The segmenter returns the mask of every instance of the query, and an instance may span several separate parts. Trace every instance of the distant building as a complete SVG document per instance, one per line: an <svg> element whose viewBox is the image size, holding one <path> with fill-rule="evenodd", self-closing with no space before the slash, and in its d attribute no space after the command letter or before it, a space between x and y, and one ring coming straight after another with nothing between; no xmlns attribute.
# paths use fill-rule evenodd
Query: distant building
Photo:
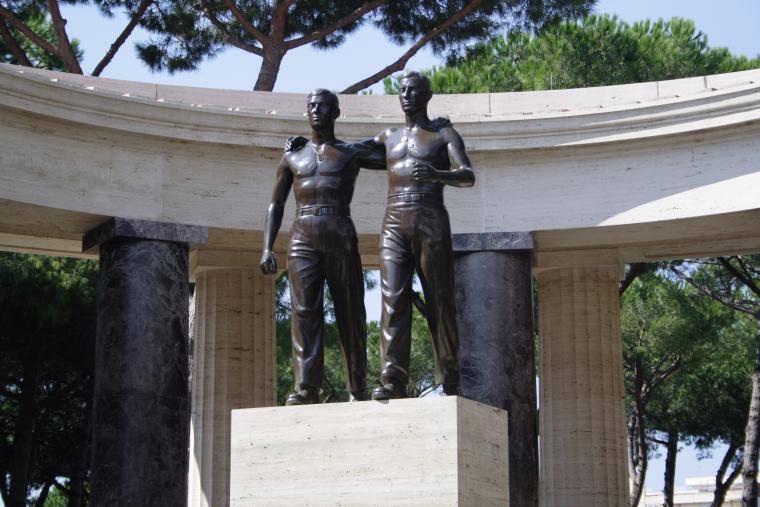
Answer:
<svg viewBox="0 0 760 507"><path fill-rule="evenodd" d="M708 507L712 504L714 492L715 477L699 477L697 478L686 478L685 483L686 487L682 488L676 488L674 492L674 506L703 507ZM737 480L728 491L723 506L726 507L741 507L742 485L741 480ZM644 503L645 507L661 507L664 503L664 495L662 491L654 492L648 491L645 496Z"/></svg>

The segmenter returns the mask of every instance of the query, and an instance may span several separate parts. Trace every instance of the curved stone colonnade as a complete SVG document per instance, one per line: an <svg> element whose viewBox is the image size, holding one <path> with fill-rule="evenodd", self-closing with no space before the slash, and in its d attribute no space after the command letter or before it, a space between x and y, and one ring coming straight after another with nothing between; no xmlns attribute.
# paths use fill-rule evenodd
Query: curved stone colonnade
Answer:
<svg viewBox="0 0 760 507"><path fill-rule="evenodd" d="M680 80L575 90L433 97L430 115L447 115L465 139L479 180L474 188L446 190L453 232L480 242L462 256L485 253L484 262L461 263L501 273L503 263L530 262L538 280L541 346L541 505L612 505L625 503L627 483L621 352L617 285L624 262L759 251L760 184L760 158L754 149L760 140L760 70ZM305 95L196 89L93 78L0 65L0 249L78 255L84 233L111 217L208 226L208 244L191 253L191 269L197 279L190 504L225 505L228 491L229 408L273 404L273 281L256 272L264 215L282 145L288 135L309 132L303 116ZM395 96L342 96L337 135L347 140L368 137L403 120ZM352 209L366 266L377 264L377 237L384 208L386 181L382 173L361 173ZM532 256L524 253L530 241L507 247L499 240L517 232L532 233ZM282 230L288 231L293 207L291 198ZM282 253L288 235L284 233L275 248Z"/></svg>

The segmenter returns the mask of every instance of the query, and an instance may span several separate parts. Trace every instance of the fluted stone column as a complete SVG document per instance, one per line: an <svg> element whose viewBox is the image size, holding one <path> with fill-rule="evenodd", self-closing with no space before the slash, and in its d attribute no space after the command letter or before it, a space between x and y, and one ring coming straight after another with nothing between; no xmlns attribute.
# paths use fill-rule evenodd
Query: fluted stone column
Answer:
<svg viewBox="0 0 760 507"><path fill-rule="evenodd" d="M188 387L188 245L205 243L208 229L201 227L114 218L87 234L82 242L84 252L99 247L100 271L94 385L94 413L92 447L92 505L157 505L177 507L186 505L187 455L190 406Z"/></svg>
<svg viewBox="0 0 760 507"><path fill-rule="evenodd" d="M460 340L460 390L463 397L506 410L508 414L509 454L509 493L510 505L529 507L538 506L538 461L537 420L531 270L531 251L533 244L530 233L454 234L452 240L455 253L456 305Z"/></svg>
<svg viewBox="0 0 760 507"><path fill-rule="evenodd" d="M537 270L540 347L540 475L541 479L540 502L542 506L612 507L628 505L628 479L624 406L623 366L618 286L622 271L618 265L591 265Z"/></svg>
<svg viewBox="0 0 760 507"><path fill-rule="evenodd" d="M260 254L252 252L216 255L212 252L199 251L197 261L195 303L195 337L192 379L192 417L190 463L189 506L194 507L223 507L229 504L230 438L230 413L231 409L272 406L276 405L276 357L275 276L263 276L257 266L250 266L254 261L258 262ZM224 268L224 264L235 266Z"/></svg>

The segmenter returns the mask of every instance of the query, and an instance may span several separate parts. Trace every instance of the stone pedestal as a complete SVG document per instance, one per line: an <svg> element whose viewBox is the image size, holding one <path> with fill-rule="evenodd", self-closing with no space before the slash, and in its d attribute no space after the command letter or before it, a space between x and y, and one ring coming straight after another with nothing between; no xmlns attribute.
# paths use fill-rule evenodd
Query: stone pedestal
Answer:
<svg viewBox="0 0 760 507"><path fill-rule="evenodd" d="M230 410L243 407L263 407L276 405L276 358L275 277L263 275L256 265L261 253L251 252L219 252L199 251L193 258L196 276L194 347L192 381L192 415L188 503L190 507L224 507L229 504L230 442Z"/></svg>
<svg viewBox="0 0 760 507"><path fill-rule="evenodd" d="M466 398L506 410L509 415L510 502L513 506L530 507L538 504L538 464L537 417L531 271L531 256L532 240L529 233L492 233L488 234L454 234L457 319L460 337L460 371L461 393Z"/></svg>
<svg viewBox="0 0 760 507"><path fill-rule="evenodd" d="M190 404L188 397L188 244L205 243L207 235L205 228L115 218L87 234L83 243L84 251L100 246L100 276L95 364L91 505L149 505L182 506L186 503L187 455Z"/></svg>
<svg viewBox="0 0 760 507"><path fill-rule="evenodd" d="M627 469L622 347L619 314L618 283L622 272L619 266L583 266L541 270L537 273L540 333L540 366L541 505L546 507L557 506L607 507L628 505L628 476Z"/></svg>
<svg viewBox="0 0 760 507"><path fill-rule="evenodd" d="M458 397L429 397L427 398L314 405L309 406L235 410L232 414L232 446L231 505L235 507L262 506L421 506L438 506L505 507L508 503L507 412Z"/></svg>

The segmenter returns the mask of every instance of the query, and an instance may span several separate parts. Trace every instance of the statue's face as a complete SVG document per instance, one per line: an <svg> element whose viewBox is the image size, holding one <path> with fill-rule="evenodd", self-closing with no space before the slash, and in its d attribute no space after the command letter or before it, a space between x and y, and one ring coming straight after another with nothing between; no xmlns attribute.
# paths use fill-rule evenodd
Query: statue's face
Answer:
<svg viewBox="0 0 760 507"><path fill-rule="evenodd" d="M405 113L413 113L425 108L431 97L431 93L425 82L418 78L414 77L402 79L399 84L399 96L402 109Z"/></svg>
<svg viewBox="0 0 760 507"><path fill-rule="evenodd" d="M320 94L316 95L309 95L307 103L307 116L311 127L317 129L327 127L333 124L339 113L339 111L331 97L325 94Z"/></svg>

